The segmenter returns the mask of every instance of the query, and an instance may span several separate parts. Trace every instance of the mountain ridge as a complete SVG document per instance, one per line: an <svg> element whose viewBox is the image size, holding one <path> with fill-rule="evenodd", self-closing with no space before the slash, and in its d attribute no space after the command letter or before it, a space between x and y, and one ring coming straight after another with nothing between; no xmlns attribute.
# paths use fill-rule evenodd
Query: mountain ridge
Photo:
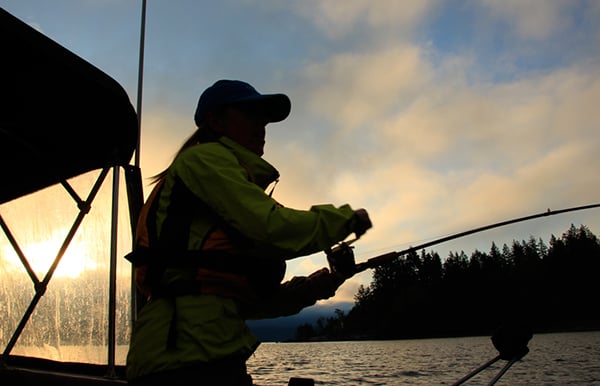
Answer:
<svg viewBox="0 0 600 386"><path fill-rule="evenodd" d="M247 324L261 342L277 342L288 341L294 338L298 326L306 323L315 324L318 319L322 317L326 318L335 316L335 310L339 309L346 313L353 307L354 302L334 302L336 303L318 304L303 309L300 313L290 316L267 319L255 320L248 320Z"/></svg>

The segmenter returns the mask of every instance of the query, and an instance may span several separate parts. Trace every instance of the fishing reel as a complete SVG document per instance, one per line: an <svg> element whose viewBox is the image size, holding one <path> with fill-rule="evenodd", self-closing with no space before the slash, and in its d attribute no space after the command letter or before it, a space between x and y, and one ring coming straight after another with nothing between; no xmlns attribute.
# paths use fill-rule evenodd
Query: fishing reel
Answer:
<svg viewBox="0 0 600 386"><path fill-rule="evenodd" d="M345 279L352 277L357 272L353 249L350 245L351 242L341 242L334 247L326 250L325 251L330 268L330 271L341 274Z"/></svg>

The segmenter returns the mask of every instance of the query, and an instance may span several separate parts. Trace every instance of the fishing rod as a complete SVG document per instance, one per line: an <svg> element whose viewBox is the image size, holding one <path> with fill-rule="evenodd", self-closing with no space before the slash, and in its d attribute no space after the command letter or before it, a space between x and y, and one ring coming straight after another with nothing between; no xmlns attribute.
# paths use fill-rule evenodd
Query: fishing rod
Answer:
<svg viewBox="0 0 600 386"><path fill-rule="evenodd" d="M512 219L475 228L447 236L399 251L390 252L377 256L371 258L364 262L356 264L354 260L354 255L350 244L358 240L358 237L347 242L342 242L325 252L332 272L338 272L348 278L369 268L376 268L389 263L401 256L435 245L448 241L491 229L500 227L537 218L556 215L569 212L585 210L600 207L600 203L555 210L548 210L540 213Z"/></svg>

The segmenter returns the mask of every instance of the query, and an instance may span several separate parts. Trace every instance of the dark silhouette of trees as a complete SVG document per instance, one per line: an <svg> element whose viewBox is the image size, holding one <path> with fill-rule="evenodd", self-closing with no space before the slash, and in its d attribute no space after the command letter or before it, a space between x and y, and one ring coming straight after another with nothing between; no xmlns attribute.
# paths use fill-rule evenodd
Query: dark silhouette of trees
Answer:
<svg viewBox="0 0 600 386"><path fill-rule="evenodd" d="M316 327L309 323L305 323L297 327L295 337L295 339L303 341L308 340L335 339L339 339L343 337L343 324L345 319L345 315L343 311L336 308L334 317L320 317L316 322Z"/></svg>
<svg viewBox="0 0 600 386"><path fill-rule="evenodd" d="M297 339L310 339L316 337L331 339L394 339L424 337L490 335L497 328L507 322L516 322L530 325L536 332L593 329L600 329L600 308L596 305L600 296L600 281L596 279L600 269L600 240L585 226L572 226L559 238L551 234L548 246L540 239L514 240L510 246L505 244L500 248L493 242L488 253L476 250L468 257L464 252L451 252L443 262L436 252L412 252L374 270L371 285L359 287L353 308L346 314L338 310L335 317L321 319L311 332L306 324L298 328Z"/></svg>

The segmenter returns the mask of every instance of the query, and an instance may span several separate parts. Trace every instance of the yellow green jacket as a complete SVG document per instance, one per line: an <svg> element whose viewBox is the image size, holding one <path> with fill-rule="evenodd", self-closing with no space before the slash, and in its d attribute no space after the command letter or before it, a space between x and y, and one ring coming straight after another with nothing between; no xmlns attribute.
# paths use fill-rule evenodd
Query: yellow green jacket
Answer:
<svg viewBox="0 0 600 386"><path fill-rule="evenodd" d="M317 302L305 277L299 277L261 291L253 291L256 281L251 277L248 282L237 266L252 267L277 267L286 260L319 252L346 238L355 227L354 211L350 206L316 205L305 211L282 207L264 190L279 177L278 171L265 160L226 137L222 137L218 141L199 144L188 148L175 159L159 192L154 225L162 246L160 259L167 265L160 282L166 286L188 279L195 280L203 290L174 296L154 297L142 308L134 325L127 360L127 378L132 379L147 374L193 364L231 358L247 359L260 344L244 320L291 315ZM228 257L220 262L230 266L232 272L222 272L211 268L187 269L180 262L203 258L203 254L219 255L221 251ZM235 296L239 285L248 297ZM229 296L228 289L211 291L229 285L233 295ZM225 242L220 237L227 234ZM178 264L168 264L178 259ZM235 278L228 283L227 277Z"/></svg>

